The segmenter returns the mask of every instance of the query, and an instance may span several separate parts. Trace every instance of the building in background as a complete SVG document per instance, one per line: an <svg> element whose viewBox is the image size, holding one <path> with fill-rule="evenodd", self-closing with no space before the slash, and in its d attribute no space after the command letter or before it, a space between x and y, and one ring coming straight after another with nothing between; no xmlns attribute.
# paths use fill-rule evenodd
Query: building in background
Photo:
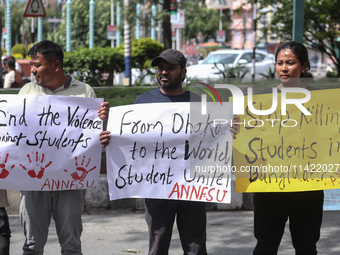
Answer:
<svg viewBox="0 0 340 255"><path fill-rule="evenodd" d="M231 45L233 49L252 49L254 46L253 23L254 16L253 5L251 4L244 4L245 0L232 0L232 23L231 30L232 40ZM267 27L269 23L270 24L273 13L269 11L275 11L272 6L264 7L258 6L258 12L268 13L260 19L259 17L257 20L256 43L256 47L265 51L269 53L274 53L279 45L279 38L271 39L277 37L269 31L266 34L262 29ZM243 11L237 11L242 7Z"/></svg>
<svg viewBox="0 0 340 255"><path fill-rule="evenodd" d="M232 10L231 18L232 22L231 27L231 38L232 36L231 47L233 49L252 49L254 44L253 31L253 7L251 4L247 4L243 5L245 1L243 0L232 0L231 8ZM236 11L242 7L243 11Z"/></svg>
<svg viewBox="0 0 340 255"><path fill-rule="evenodd" d="M257 28L258 26L257 37L257 46L259 49L263 49L270 53L274 54L279 46L280 44L279 38L277 38L276 34L274 34L269 31L267 33L262 30L268 27L268 26L271 22L273 14L276 10L275 6L269 6L262 8L259 5L258 8L259 12L266 13L263 17L258 19Z"/></svg>

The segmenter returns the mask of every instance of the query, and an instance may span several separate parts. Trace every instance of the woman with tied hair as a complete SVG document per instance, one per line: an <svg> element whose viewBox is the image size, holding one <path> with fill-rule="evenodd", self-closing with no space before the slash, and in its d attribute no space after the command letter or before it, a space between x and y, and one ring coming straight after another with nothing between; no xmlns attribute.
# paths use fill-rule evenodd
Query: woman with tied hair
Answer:
<svg viewBox="0 0 340 255"><path fill-rule="evenodd" d="M322 190L317 191L291 192L272 192L254 193L254 236L258 240L252 255L273 255L277 254L278 250L284 231L287 220L289 219L289 226L291 234L293 247L296 255L317 255L316 244L319 239L323 212L323 201L324 195ZM312 90L316 89L302 83L304 75L310 68L307 50L303 44L292 41L284 43L277 49L275 57L277 75L281 82L277 87L279 93L283 87L297 87ZM264 94L272 92L272 87L258 91L257 94Z"/></svg>

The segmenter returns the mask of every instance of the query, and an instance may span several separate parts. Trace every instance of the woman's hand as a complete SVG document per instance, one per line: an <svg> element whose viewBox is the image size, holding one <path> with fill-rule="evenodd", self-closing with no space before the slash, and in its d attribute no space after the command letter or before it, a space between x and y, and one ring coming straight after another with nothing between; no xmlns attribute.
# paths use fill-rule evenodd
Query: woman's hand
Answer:
<svg viewBox="0 0 340 255"><path fill-rule="evenodd" d="M233 115L232 125L228 125L231 127L229 129L234 140L235 138L236 140L236 135L239 131L238 125L240 124L233 124L235 123L239 123L240 121L240 117L237 115Z"/></svg>

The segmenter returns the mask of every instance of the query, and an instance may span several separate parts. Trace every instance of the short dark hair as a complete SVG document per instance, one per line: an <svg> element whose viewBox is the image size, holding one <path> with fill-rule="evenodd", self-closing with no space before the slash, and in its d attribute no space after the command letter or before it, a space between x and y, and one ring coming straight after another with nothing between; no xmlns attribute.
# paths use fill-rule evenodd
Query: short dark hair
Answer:
<svg viewBox="0 0 340 255"><path fill-rule="evenodd" d="M6 64L9 68L14 69L15 69L15 62L14 58L8 58L6 62Z"/></svg>
<svg viewBox="0 0 340 255"><path fill-rule="evenodd" d="M43 40L32 46L28 53L29 56L36 56L38 52L39 53L43 55L49 62L54 62L52 61L58 60L62 67L63 65L63 60L64 56L63 51L60 45L51 41L47 40Z"/></svg>
<svg viewBox="0 0 340 255"><path fill-rule="evenodd" d="M285 49L289 49L295 54L299 61L302 67L306 62L308 63L307 65L306 72L310 70L310 64L308 54L308 52L305 46L301 43L300 43L293 41L288 41L290 42L286 42L280 45L277 50L275 56L275 62L277 61L277 57L280 52L281 51ZM300 77L303 77L304 74L302 73Z"/></svg>

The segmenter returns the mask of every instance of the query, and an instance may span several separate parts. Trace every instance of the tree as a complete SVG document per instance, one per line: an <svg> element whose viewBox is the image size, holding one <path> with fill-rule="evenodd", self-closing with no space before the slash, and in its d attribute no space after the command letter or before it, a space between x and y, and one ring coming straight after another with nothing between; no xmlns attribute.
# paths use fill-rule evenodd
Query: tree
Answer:
<svg viewBox="0 0 340 255"><path fill-rule="evenodd" d="M31 38L31 23L30 19L26 18L27 19L24 19L20 27L21 40L23 44L26 48L26 50L29 44L30 44L32 39Z"/></svg>
<svg viewBox="0 0 340 255"><path fill-rule="evenodd" d="M339 11L340 7L340 0L305 0L304 31L304 41L314 48L319 50L329 56L337 69L338 76L340 76L340 55L336 52L340 47L340 35L339 31L340 25L340 15ZM270 34L273 39L278 39L283 42L284 41L292 40L293 8L293 1L289 0L258 0L258 2L260 7L258 15L263 18L268 13L273 13L271 22L267 28L263 28L264 32ZM271 6L271 9L266 7Z"/></svg>
<svg viewBox="0 0 340 255"><path fill-rule="evenodd" d="M163 3L163 12L164 12L163 16L164 18L162 24L163 32L163 36L164 48L167 49L172 48L172 41L170 16L171 10L171 0L164 0Z"/></svg>
<svg viewBox="0 0 340 255"><path fill-rule="evenodd" d="M26 3L16 0L11 3L11 20L12 26L11 24L12 33L11 40L12 44L11 46L21 41L20 34L20 27L23 22L24 18L23 15L23 11L26 4ZM5 27L5 18L6 6L7 5L3 4L0 9L0 16L1 22Z"/></svg>
<svg viewBox="0 0 340 255"><path fill-rule="evenodd" d="M108 81L112 79L114 72L122 72L124 68L124 56L122 52L117 48L112 49L109 47L99 47L92 49L87 48L80 46L76 51L70 52L65 52L64 63L64 69L66 73L78 72L79 76L78 78L89 84L93 86L108 85L113 85L111 84L106 84L110 82L102 82L101 83L102 77L103 72L109 72L110 77L109 77Z"/></svg>
<svg viewBox="0 0 340 255"><path fill-rule="evenodd" d="M25 9L27 1L22 1L16 0L11 3L11 10L12 36L11 38L12 46L18 43L23 43L26 48L28 44L31 43L31 18L23 17L23 12ZM47 22L47 18L55 16L55 13L49 9L45 7L46 16L43 20L43 36L45 39L47 34L51 29L50 22ZM2 5L3 8L0 8L0 15L1 23L5 25L5 9L6 5ZM37 29L37 19L35 19L35 26L36 30L35 37L36 39Z"/></svg>
<svg viewBox="0 0 340 255"><path fill-rule="evenodd" d="M80 46L89 46L89 0L77 0L72 4L71 19L71 50L76 50ZM106 29L108 24L110 24L110 1L98 0L95 5L94 18L94 45L102 47L109 46L110 42L107 38L107 34ZM56 42L62 46L62 48L66 48L66 7L63 14L63 23L60 24L59 29L55 32L49 34L47 38Z"/></svg>
<svg viewBox="0 0 340 255"><path fill-rule="evenodd" d="M12 34L12 46L17 43L21 42L21 38L20 27L25 17L23 17L23 11L26 5L26 2L22 2L17 1L13 2L12 1L11 10Z"/></svg>
<svg viewBox="0 0 340 255"><path fill-rule="evenodd" d="M185 23L184 34L186 38L196 38L198 33L201 32L204 36L205 42L210 37L216 38L216 32L219 28L219 11L217 10L207 9L206 5L202 5L200 1L196 0L191 2L186 2L183 4L186 11L185 14ZM230 30L230 10L224 10L223 12L222 23L224 24L222 28L224 30Z"/></svg>
<svg viewBox="0 0 340 255"><path fill-rule="evenodd" d="M143 81L146 76L154 73L149 70L151 67L151 63L152 59L160 55L160 54L164 49L163 45L156 41L151 39L152 38L140 38L142 39L132 41L132 67L134 68L138 68L140 73L140 75L139 79L136 84L137 85L141 85ZM118 47L123 53L124 49L124 45L121 45ZM146 70L146 72L143 71Z"/></svg>
<svg viewBox="0 0 340 255"><path fill-rule="evenodd" d="M159 4L162 8L162 11L157 14L157 17L153 17L158 21L159 20L163 21L162 22L163 37L164 49L172 48L172 43L171 24L170 20L171 14L171 8L177 8L177 2L176 5L171 6L172 2L171 0L150 0L150 5L154 5L158 6ZM139 0L136 1L141 1L143 4L143 1Z"/></svg>

